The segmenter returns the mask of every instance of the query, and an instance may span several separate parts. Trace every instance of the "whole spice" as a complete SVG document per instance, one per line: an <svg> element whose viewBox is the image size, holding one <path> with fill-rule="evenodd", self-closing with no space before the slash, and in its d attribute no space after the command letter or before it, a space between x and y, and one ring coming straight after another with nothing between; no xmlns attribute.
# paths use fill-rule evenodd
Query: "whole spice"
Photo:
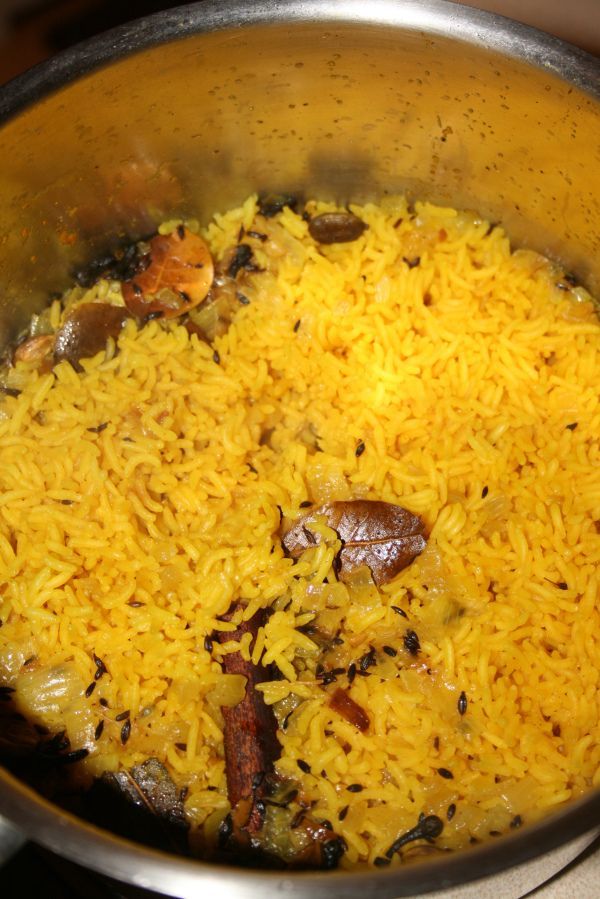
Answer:
<svg viewBox="0 0 600 899"><path fill-rule="evenodd" d="M244 660L240 653L229 653L223 656L222 667L225 674L242 674L246 679L245 697L235 706L222 709L224 724L223 733L227 787L236 831L242 826L247 833L255 833L262 828L264 809L260 804L267 794L265 778L273 772L274 762L281 750L276 736L276 720L271 707L266 705L256 686L269 678L268 673L260 666ZM240 641L245 633L250 633L254 639L258 630L266 621L265 611L261 610L248 621L241 622L233 632L219 632L219 641ZM226 617L229 621L238 609L234 606ZM257 781L260 786L252 788ZM258 775L263 775L258 781Z"/></svg>
<svg viewBox="0 0 600 899"><path fill-rule="evenodd" d="M404 618L408 618L407 613L401 608L397 606L394 605L390 607L394 612Z"/></svg>
<svg viewBox="0 0 600 899"><path fill-rule="evenodd" d="M56 762L60 764L67 765L73 764L81 761L89 755L89 750L86 748L80 748L57 756Z"/></svg>
<svg viewBox="0 0 600 899"><path fill-rule="evenodd" d="M283 545L292 558L297 558L308 548L319 544L321 537L310 530L311 522L321 518L340 536L342 547L336 559L338 576L342 581L351 579L353 572L364 566L368 567L376 584L381 585L389 582L425 548L424 524L420 518L402 507L388 503L368 500L337 501L320 507L301 518L283 535Z"/></svg>
<svg viewBox="0 0 600 899"><path fill-rule="evenodd" d="M93 654L93 659L96 666L96 671L94 675L94 678L97 682L103 675L108 673L106 666L102 659L98 657L94 652Z"/></svg>
<svg viewBox="0 0 600 899"><path fill-rule="evenodd" d="M410 655L416 656L420 651L420 642L418 636L415 631L410 629L405 632L403 640L405 649Z"/></svg>
<svg viewBox="0 0 600 899"><path fill-rule="evenodd" d="M405 845L410 842L422 839L431 842L443 832L444 825L441 819L437 815L422 816L415 827L398 837L387 851L385 855L389 859Z"/></svg>
<svg viewBox="0 0 600 899"><path fill-rule="evenodd" d="M129 739L131 732L131 721L128 717L121 729L120 736L121 744L125 745Z"/></svg>
<svg viewBox="0 0 600 899"><path fill-rule="evenodd" d="M351 242L359 238L368 227L364 221L354 214L347 212L333 212L321 214L311 219L308 226L309 233L317 243L328 244Z"/></svg>
<svg viewBox="0 0 600 899"><path fill-rule="evenodd" d="M294 211L298 204L298 198L289 194L268 194L259 198L258 203L258 212L266 218L271 218L281 212L285 206L289 206Z"/></svg>
<svg viewBox="0 0 600 899"><path fill-rule="evenodd" d="M376 657L375 650L371 647L369 651L363 655L359 661L359 668L361 672L365 672L370 667L376 664Z"/></svg>

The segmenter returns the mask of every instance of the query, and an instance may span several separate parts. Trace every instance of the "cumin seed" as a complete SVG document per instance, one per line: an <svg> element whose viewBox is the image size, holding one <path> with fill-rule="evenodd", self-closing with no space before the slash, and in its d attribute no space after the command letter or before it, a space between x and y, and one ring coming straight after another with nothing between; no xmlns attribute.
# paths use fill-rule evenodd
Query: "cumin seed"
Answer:
<svg viewBox="0 0 600 899"><path fill-rule="evenodd" d="M88 756L89 752L88 748L79 748L81 749L74 750L58 757L56 761L61 764L71 764L79 762Z"/></svg>
<svg viewBox="0 0 600 899"><path fill-rule="evenodd" d="M253 776L252 783L252 790L255 791L260 787L267 773L263 771L259 771Z"/></svg>
<svg viewBox="0 0 600 899"><path fill-rule="evenodd" d="M129 739L131 731L131 720L128 718L123 725L121 729L120 736L121 744L125 745Z"/></svg>
<svg viewBox="0 0 600 899"><path fill-rule="evenodd" d="M409 654L416 657L420 651L420 642L418 636L414 630L407 630L404 636L404 647Z"/></svg>

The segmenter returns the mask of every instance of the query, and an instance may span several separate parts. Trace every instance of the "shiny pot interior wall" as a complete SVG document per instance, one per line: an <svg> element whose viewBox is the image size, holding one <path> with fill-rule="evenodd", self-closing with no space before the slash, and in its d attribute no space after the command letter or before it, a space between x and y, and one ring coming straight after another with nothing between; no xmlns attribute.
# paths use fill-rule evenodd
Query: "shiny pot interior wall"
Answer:
<svg viewBox="0 0 600 899"><path fill-rule="evenodd" d="M473 28L460 34L460 7L433 3L453 25L453 36L431 29L414 4L373 4L371 20L358 14L360 4L339 3L347 14L323 23L310 16L290 22L277 13L260 22L261 3L235 28L220 30L215 3L191 7L193 14L181 18L181 33L209 25L213 30L135 52L62 87L9 120L0 132L0 343L13 336L51 291L65 289L75 266L128 238L148 234L164 216L198 214L203 219L242 200L249 192L286 190L348 202L399 192L480 211L494 221L502 221L514 239L561 258L594 290L600 282L600 209L596 190L600 173L600 106L597 100L543 65L519 58L528 29L496 30L484 19L493 41ZM151 40L161 39L158 19Z"/></svg>

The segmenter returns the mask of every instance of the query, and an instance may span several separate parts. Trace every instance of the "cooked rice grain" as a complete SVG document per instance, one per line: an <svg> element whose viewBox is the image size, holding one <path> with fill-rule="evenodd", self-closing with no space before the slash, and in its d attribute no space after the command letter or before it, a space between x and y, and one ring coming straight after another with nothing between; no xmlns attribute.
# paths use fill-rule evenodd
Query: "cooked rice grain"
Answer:
<svg viewBox="0 0 600 899"><path fill-rule="evenodd" d="M189 821L213 835L227 809L221 715L210 696L222 676L219 660L235 643L207 645L206 638L236 626L218 620L236 601L246 605L245 618L272 604L275 612L243 656L276 664L284 678L260 687L286 723L278 772L297 781L316 818L329 818L348 844L343 866L380 859L400 833L413 827L420 813L440 816L446 823L436 845L454 849L539 816L600 783L600 625L598 608L600 547L600 328L591 300L581 288L557 289L558 269L534 252L512 251L503 230L475 217L421 203L413 215L402 198L351 209L370 226L354 243L317 247L304 220L288 207L275 219L256 222L256 198L215 219L204 235L218 259L235 243L240 226L269 234L252 249L264 272L246 277L244 299L228 331L208 347L176 322L126 325L115 348L83 361L80 375L65 361L45 375L19 362L7 384L23 392L3 397L0 415L0 682L16 687L19 705L40 724L66 729L73 748L90 750L78 769L88 777L158 757L186 794ZM280 512L294 520L306 504L359 497L398 503L423 516L431 533L428 548L392 583L378 590L367 580L352 589L335 581L331 568L339 543L333 531L295 564L284 555L279 539ZM328 706L329 692L314 677L320 648L301 628L312 620L338 638L326 666L368 676L335 676L370 716L370 730L361 733ZM87 292L77 288L67 302L120 297L117 285L104 282ZM404 650L407 630L419 637L419 654ZM361 673L358 661L373 647L376 663ZM126 734L111 710L130 709ZM333 211L332 204L308 203L309 212ZM107 669L97 681L94 653Z"/></svg>

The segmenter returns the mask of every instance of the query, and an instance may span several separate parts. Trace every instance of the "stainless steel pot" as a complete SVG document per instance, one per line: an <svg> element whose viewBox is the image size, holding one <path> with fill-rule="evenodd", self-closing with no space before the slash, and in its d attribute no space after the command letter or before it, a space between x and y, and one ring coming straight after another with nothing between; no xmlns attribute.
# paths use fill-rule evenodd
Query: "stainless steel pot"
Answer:
<svg viewBox="0 0 600 899"><path fill-rule="evenodd" d="M527 27L440 0L277 0L250 2L209 0L137 22L73 49L7 85L0 97L0 343L12 338L52 291L66 288L73 268L128 236L142 236L167 215L209 215L257 190L302 192L340 201L373 198L397 191L479 211L505 225L514 240L560 257L591 290L600 290L600 65L593 57ZM541 823L463 853L416 863L399 870L349 874L262 873L214 867L149 850L88 826L49 803L0 770L0 812L32 838L55 851L116 878L184 898L218 890L232 896L259 897L266 895L369 897L414 895L502 871L564 844L600 823L600 794L596 792ZM520 892L536 883L524 880Z"/></svg>

